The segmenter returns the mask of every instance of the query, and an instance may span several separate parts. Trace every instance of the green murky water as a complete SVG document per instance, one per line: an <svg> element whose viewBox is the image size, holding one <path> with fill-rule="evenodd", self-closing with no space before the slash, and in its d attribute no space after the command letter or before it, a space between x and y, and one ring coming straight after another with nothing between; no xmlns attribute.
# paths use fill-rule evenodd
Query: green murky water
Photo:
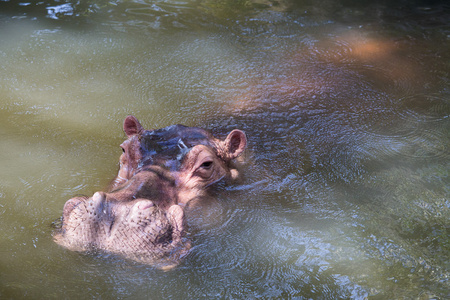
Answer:
<svg viewBox="0 0 450 300"><path fill-rule="evenodd" d="M254 298L305 299L444 299L450 297L450 158L450 6L443 1L312 1L96 1L75 2L43 1L0 1L0 148L0 299L74 298L79 299L161 299L250 299ZM188 212L188 235L194 247L179 268L166 272L108 255L83 255L65 250L53 243L51 223L60 216L65 201L78 193L90 195L105 188L116 172L123 133L120 125L127 114L135 114L147 128L157 128L176 123L206 127L221 137L235 127L248 132L249 146L242 168L246 178L242 184L221 189L212 202Z"/></svg>

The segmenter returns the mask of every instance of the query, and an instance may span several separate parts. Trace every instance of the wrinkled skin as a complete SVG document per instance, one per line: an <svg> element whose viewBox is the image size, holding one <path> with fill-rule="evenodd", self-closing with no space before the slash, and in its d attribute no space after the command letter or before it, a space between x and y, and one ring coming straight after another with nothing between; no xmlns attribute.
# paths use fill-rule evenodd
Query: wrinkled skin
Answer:
<svg viewBox="0 0 450 300"><path fill-rule="evenodd" d="M123 153L120 158L120 165L118 175L111 185L108 193L98 192L91 197L75 197L66 202L63 211L62 226L53 236L57 243L73 251L82 251L101 250L122 255L131 259L165 268L174 267L190 247L190 242L183 241L184 225L184 214L183 207L190 201L205 194L208 187L221 180L237 178L237 171L231 167L231 161L242 153L246 146L246 137L242 131L233 130L224 141L215 138L205 130L199 128L176 125L153 131L143 129L135 117L129 115L124 122L124 130L128 138L122 145Z"/></svg>
<svg viewBox="0 0 450 300"><path fill-rule="evenodd" d="M114 195L98 192L92 197L76 197L67 201L64 207L62 228L54 236L54 240L59 244L73 251L92 251L101 250L122 255L127 258L159 267L165 269L175 266L180 258L191 248L189 242L182 242L183 222L183 211L179 205L173 205L165 211L156 206L152 201L141 198L131 201L124 202L114 199Z"/></svg>

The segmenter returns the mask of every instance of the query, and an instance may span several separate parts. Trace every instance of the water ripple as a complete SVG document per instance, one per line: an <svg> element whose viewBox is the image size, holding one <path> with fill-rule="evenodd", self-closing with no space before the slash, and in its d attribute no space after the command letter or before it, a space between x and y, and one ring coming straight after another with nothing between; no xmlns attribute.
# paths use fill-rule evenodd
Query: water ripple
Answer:
<svg viewBox="0 0 450 300"><path fill-rule="evenodd" d="M373 109L356 113L351 119L356 119L352 126L355 127L356 133L364 142L358 146L360 152L364 151L367 153L384 156L395 156L399 155L411 158L436 158L448 155L448 149L449 139L446 129L450 108L448 101L445 98L434 95L426 95L418 94L399 99L393 103L393 107L381 109ZM439 122L443 125L437 126Z"/></svg>
<svg viewBox="0 0 450 300"><path fill-rule="evenodd" d="M445 98L445 97L438 95L417 94L404 97L399 100L401 108L404 108L403 113L410 117L414 117L417 121L422 122L433 122L442 121L449 118L450 114L450 97Z"/></svg>

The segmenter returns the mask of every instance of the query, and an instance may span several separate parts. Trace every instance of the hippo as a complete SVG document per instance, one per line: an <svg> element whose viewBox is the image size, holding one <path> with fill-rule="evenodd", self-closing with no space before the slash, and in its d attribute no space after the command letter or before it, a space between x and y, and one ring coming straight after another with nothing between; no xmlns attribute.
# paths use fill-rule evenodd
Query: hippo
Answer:
<svg viewBox="0 0 450 300"><path fill-rule="evenodd" d="M200 128L175 125L155 130L145 130L134 116L127 116L123 126L127 140L120 145L124 153L120 156L119 171L106 192L97 192L91 197L74 197L64 204L61 226L54 234L54 241L70 250L83 252L99 250L117 254L133 260L153 265L165 269L175 266L190 249L190 242L184 238L184 207L192 200L205 195L210 187L220 181L230 181L238 178L238 171L233 167L232 160L242 154L246 147L247 141L245 133L237 129L231 131L224 140L217 139L209 132Z"/></svg>

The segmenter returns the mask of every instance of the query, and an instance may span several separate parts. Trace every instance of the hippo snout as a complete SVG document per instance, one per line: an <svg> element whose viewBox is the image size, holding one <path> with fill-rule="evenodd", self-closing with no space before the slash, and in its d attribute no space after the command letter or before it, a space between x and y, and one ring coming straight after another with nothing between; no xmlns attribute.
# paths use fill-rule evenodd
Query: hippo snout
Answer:
<svg viewBox="0 0 450 300"><path fill-rule="evenodd" d="M172 260L184 253L189 244L181 246L181 235L183 228L183 212L179 206L175 205L166 211L157 206L153 201L142 198L129 201L119 201L105 192L97 192L91 197L78 197L68 200L64 208L63 224L60 230L54 233L54 241L70 250L79 251L102 250L122 255L131 259L147 263L154 264L155 262L172 265L177 264Z"/></svg>

